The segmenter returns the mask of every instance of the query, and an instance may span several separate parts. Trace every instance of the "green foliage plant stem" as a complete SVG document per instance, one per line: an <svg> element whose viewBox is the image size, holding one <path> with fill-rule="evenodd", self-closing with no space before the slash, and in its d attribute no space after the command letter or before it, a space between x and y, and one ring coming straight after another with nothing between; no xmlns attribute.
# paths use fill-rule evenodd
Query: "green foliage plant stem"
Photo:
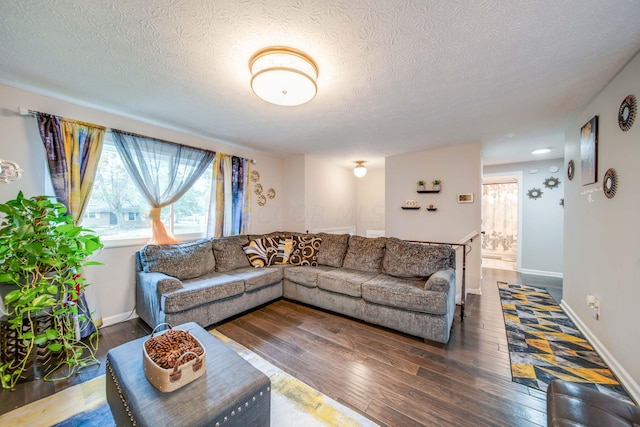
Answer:
<svg viewBox="0 0 640 427"><path fill-rule="evenodd" d="M66 378L78 368L96 362L94 342L97 346L97 332L84 343L76 336L76 325L84 320L75 303L88 285L79 273L84 266L101 264L86 259L103 246L98 236L89 230L75 225L71 216L66 214L65 206L46 196L24 197L20 191L17 197L0 205L0 287L9 286L9 290L4 297L4 313L8 320L9 328L16 331L17 340L24 345L25 356L18 360L0 360L0 381L3 388L13 389L27 365L31 354L37 346L46 347L53 353L61 354L62 362L46 373L44 379L64 365L68 367ZM44 331L37 331L34 322L38 316L51 316L52 326Z"/></svg>

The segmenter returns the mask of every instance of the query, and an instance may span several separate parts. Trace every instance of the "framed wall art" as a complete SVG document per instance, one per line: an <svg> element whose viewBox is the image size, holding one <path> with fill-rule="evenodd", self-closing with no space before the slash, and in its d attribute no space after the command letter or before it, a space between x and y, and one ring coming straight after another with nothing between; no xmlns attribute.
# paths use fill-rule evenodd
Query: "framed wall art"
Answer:
<svg viewBox="0 0 640 427"><path fill-rule="evenodd" d="M581 181L582 185L588 185L597 182L597 138L598 116L595 116L585 124L581 129L580 149L581 159Z"/></svg>
<svg viewBox="0 0 640 427"><path fill-rule="evenodd" d="M457 199L458 203L473 203L474 201L474 194L472 193L462 193L457 195Z"/></svg>

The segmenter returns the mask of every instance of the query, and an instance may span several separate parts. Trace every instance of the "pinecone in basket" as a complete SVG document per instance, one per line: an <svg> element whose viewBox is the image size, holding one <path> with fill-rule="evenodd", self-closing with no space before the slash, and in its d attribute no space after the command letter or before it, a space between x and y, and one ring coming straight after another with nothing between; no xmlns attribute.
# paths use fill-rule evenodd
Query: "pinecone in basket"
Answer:
<svg viewBox="0 0 640 427"><path fill-rule="evenodd" d="M145 342L145 348L152 361L162 368L167 369L173 368L180 356L186 352L190 351L195 353L199 356L203 355L203 350L195 339L189 332L175 329L171 329L160 335L151 338ZM189 361L195 359L195 355L189 354L182 359L181 364L187 363Z"/></svg>

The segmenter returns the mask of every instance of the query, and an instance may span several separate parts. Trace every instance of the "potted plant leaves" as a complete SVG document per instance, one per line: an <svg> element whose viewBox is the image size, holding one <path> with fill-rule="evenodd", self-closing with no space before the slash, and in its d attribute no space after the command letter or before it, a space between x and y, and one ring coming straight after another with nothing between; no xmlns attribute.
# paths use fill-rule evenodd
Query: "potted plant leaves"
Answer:
<svg viewBox="0 0 640 427"><path fill-rule="evenodd" d="M437 179L436 179L432 181L432 189L435 191L440 191L441 189L441 181Z"/></svg>
<svg viewBox="0 0 640 427"><path fill-rule="evenodd" d="M0 292L2 300L0 317L3 349L0 359L0 380L3 388L13 389L19 380L29 379L29 371L36 369L36 359L49 359L57 362L45 366L44 372L40 372L46 381L54 372L57 377L60 368L67 367L65 378L69 376L78 368L97 362L95 355L96 332L87 340L81 341L77 332L78 324L84 320L77 303L87 284L79 274L83 266L100 264L86 259L103 246L98 236L89 230L75 225L71 216L66 214L65 206L46 196L37 196L26 199L20 191L15 199L0 204Z"/></svg>
<svg viewBox="0 0 640 427"><path fill-rule="evenodd" d="M417 183L417 191L424 191L425 189L425 181L423 180L419 180Z"/></svg>

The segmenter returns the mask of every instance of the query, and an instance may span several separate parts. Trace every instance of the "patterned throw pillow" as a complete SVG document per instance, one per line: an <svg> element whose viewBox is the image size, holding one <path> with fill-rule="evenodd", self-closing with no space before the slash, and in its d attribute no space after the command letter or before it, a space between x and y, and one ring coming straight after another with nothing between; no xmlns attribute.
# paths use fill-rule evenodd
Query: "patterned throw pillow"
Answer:
<svg viewBox="0 0 640 427"><path fill-rule="evenodd" d="M317 259L320 246L322 242L322 238L311 236L292 236L293 246L291 254L289 258L289 263L293 265L302 266L318 266Z"/></svg>
<svg viewBox="0 0 640 427"><path fill-rule="evenodd" d="M252 266L259 268L267 266L276 263L276 259L278 252L279 239L268 237L263 237L263 238L251 240L248 244L243 245L243 250Z"/></svg>
<svg viewBox="0 0 640 427"><path fill-rule="evenodd" d="M293 249L293 245L294 241L291 235L284 237L278 237L277 253L273 260L272 264L279 265L288 264L291 253Z"/></svg>

